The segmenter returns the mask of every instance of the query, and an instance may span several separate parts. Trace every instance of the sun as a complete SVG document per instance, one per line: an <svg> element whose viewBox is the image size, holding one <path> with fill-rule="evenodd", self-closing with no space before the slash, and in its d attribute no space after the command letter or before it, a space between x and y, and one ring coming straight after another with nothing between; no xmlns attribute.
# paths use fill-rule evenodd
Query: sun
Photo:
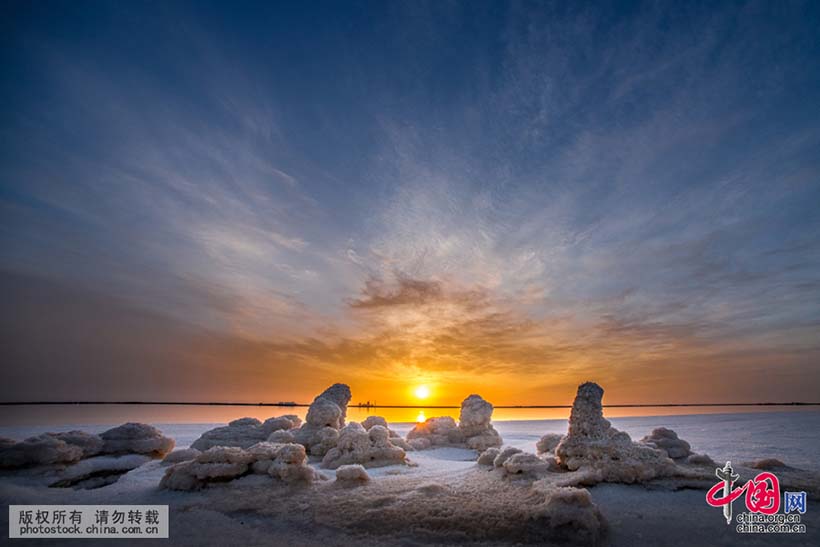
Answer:
<svg viewBox="0 0 820 547"><path fill-rule="evenodd" d="M427 399L430 395L430 391L429 387L425 385L422 385L415 388L414 393L416 398L421 399Z"/></svg>

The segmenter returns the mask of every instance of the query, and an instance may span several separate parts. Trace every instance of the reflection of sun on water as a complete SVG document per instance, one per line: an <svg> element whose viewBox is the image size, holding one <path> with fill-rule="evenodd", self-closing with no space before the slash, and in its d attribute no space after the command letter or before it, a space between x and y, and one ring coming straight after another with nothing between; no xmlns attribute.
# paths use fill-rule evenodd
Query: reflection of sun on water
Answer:
<svg viewBox="0 0 820 547"><path fill-rule="evenodd" d="M424 411L420 411L419 414L416 419L417 422L421 423L426 421L426 417L425 416Z"/></svg>

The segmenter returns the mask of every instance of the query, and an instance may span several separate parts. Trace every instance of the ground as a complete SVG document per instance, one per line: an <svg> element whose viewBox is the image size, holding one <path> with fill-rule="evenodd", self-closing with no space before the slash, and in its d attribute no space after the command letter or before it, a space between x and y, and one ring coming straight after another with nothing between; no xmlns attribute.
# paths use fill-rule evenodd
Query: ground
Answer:
<svg viewBox="0 0 820 547"><path fill-rule="evenodd" d="M287 486L267 476L251 476L229 483L217 484L199 492L169 492L156 487L165 469L157 460L124 475L118 482L95 490L58 489L32 485L21 473L0 473L0 502L4 504L169 504L171 512L170 540L95 540L93 544L202 546L207 545L282 545L326 547L356 545L406 546L455 544L472 545L549 544L543 523L532 517L545 497L532 489L531 481L503 479L501 471L475 465L475 452L466 449L444 448L409 453L415 466L392 466L367 470L373 479L362 486L344 487L334 482L334 471L320 470L328 479L310 486ZM686 484L660 480L646 485L599 484L588 488L608 524L603 544L615 546L650 545L664 546L703 545L818 545L820 515L816 509L820 492L811 481L816 471L794 471L777 475L810 492L809 508L803 519L809 532L804 535L742 535L726 524L719 509L706 505L705 493L712 479ZM758 418L755 427L783 431L770 449L727 435L726 431L755 432L748 417L731 418L744 426L730 430L728 418L656 418L627 423L634 438L645 434L658 425L672 425L699 450L705 449L719 459L730 455L739 462L754 455L779 456L801 467L811 463L816 443L815 427L799 427L805 433L794 443L789 436L801 415ZM498 426L507 444L532 452L541 433L565 430L565 422L500 422ZM166 429L180 447L188 446L207 426ZM78 545L76 540L37 540L37 545ZM0 529L8 529L8 511L0 511ZM584 545L583 534L566 538ZM752 471L745 469L742 477L750 479ZM735 504L735 514L742 509L742 501ZM409 426L396 426L403 434ZM718 428L723 436L715 434L711 428Z"/></svg>

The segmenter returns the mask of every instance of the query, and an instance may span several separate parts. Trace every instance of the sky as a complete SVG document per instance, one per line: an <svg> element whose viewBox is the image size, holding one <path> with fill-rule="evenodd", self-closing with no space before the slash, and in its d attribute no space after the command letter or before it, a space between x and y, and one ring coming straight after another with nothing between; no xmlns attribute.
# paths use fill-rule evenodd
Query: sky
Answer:
<svg viewBox="0 0 820 547"><path fill-rule="evenodd" d="M498 404L566 404L579 383L592 379L604 386L607 403L817 401L820 390L820 4L814 2L127 2L6 2L0 10L0 400L307 401L334 381L351 384L354 402L410 403L418 385L430 387L429 404L452 404L475 392Z"/></svg>

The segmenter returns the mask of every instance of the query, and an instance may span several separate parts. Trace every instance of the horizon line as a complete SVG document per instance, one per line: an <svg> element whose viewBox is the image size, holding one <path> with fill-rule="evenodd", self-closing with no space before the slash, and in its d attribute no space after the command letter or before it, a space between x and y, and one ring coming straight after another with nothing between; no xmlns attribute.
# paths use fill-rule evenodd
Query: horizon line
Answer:
<svg viewBox="0 0 820 547"><path fill-rule="evenodd" d="M309 407L311 403L279 402L274 403L264 402L255 403L241 402L204 402L162 401L19 401L6 402L0 401L0 406L53 405L158 405L181 406L248 406L271 407ZM677 407L706 407L710 406L723 407L750 406L820 406L820 402L809 402L794 401L788 402L698 403L651 403L617 404L601 405L605 408ZM439 405L347 404L348 408L409 408L446 409L458 409L461 405ZM536 408L547 409L572 408L573 404L567 405L492 405L496 409Z"/></svg>

